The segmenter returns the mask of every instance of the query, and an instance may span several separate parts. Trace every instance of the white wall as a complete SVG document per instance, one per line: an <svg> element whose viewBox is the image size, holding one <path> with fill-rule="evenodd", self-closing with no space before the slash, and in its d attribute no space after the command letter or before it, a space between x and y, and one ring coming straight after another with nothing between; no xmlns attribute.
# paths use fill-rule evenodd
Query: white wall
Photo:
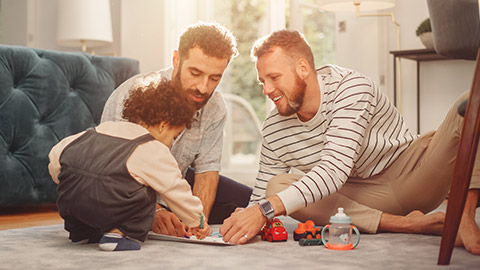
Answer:
<svg viewBox="0 0 480 270"><path fill-rule="evenodd" d="M27 26L27 9L28 5L27 0L2 0L1 5L2 5L1 12L2 25L1 26L2 39L1 43L8 45L26 45L28 41Z"/></svg>
<svg viewBox="0 0 480 270"><path fill-rule="evenodd" d="M122 0L121 19L121 56L129 57L140 60L140 68L142 72L151 71L156 70L164 66L163 57L163 14L164 6L163 1L150 0L136 1Z"/></svg>
<svg viewBox="0 0 480 270"><path fill-rule="evenodd" d="M354 14L342 13L336 13L337 21L345 21L347 25L347 31L343 33L337 33L337 64L356 69L370 76L378 82L381 89L387 93L389 97L393 99L393 56L389 52L397 50L397 43L396 28L388 17L379 17L375 18L365 17L358 18ZM474 61L456 60L423 62L420 66L420 101L420 116L421 124L420 133L437 128L459 94L471 87L474 68ZM415 33L416 28L425 18L429 17L426 0L397 0L395 8L378 12L393 12L401 27L401 50L408 50L424 48ZM416 74L416 61L402 59L401 64L401 76L396 78L401 80L400 84L402 92L400 106L406 122L412 130L416 131L417 118L416 107L416 91L417 87ZM385 78L385 84L380 83Z"/></svg>
<svg viewBox="0 0 480 270"><path fill-rule="evenodd" d="M147 72L170 66L172 58L172 52L178 47L178 38L187 26L200 20L207 21L213 18L213 1L209 0L177 0L173 1L165 0L144 0L140 1L126 0L120 0L122 4L121 19L121 24L122 28L121 33L122 38L121 43L122 51L122 55L140 60L140 68L141 72Z"/></svg>
<svg viewBox="0 0 480 270"><path fill-rule="evenodd" d="M2 0L2 39L1 43L11 45L27 46L42 49L64 51L80 51L80 48L64 47L57 45L56 40L57 12L57 0ZM120 55L120 7L120 0L110 0L111 8L113 38L114 42L111 45L95 49L97 54L108 55Z"/></svg>
<svg viewBox="0 0 480 270"><path fill-rule="evenodd" d="M336 64L348 68L354 69L360 71L373 79L378 83L380 82L380 76L384 75L385 71L380 69L379 63L381 54L378 53L380 49L379 45L382 43L378 41L381 38L379 34L379 26L377 18L357 18L355 13L341 12L337 12L336 15L337 26L336 45ZM346 25L346 32L340 32L338 26L341 21Z"/></svg>

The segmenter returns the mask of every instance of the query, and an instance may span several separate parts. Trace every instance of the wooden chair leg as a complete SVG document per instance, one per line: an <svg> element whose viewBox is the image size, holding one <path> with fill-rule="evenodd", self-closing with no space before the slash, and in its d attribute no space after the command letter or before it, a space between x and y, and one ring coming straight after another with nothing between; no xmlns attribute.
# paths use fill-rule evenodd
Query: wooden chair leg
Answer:
<svg viewBox="0 0 480 270"><path fill-rule="evenodd" d="M450 262L458 229L464 209L466 197L468 191L480 136L480 48L477 53L477 58L475 71L469 100L464 118L463 127L456 159L454 172L449 195L445 223L442 236L439 255L437 264L442 265L448 265Z"/></svg>

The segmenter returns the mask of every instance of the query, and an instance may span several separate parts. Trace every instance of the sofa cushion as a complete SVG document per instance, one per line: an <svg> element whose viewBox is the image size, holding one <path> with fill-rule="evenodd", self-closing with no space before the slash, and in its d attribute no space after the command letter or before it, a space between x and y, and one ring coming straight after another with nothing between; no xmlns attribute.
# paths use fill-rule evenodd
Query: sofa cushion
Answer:
<svg viewBox="0 0 480 270"><path fill-rule="evenodd" d="M139 72L139 64L137 60L120 57L96 56L80 53L71 53L50 51L14 46L0 46L0 206L52 203L56 200L56 186L51 179L48 172L48 152L62 138L99 124L104 104L112 91L125 80Z"/></svg>

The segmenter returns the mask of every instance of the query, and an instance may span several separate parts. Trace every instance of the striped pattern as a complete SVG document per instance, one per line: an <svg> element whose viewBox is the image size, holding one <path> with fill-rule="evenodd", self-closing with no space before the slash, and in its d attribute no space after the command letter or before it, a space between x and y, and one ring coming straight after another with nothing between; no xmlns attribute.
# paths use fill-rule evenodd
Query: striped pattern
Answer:
<svg viewBox="0 0 480 270"><path fill-rule="evenodd" d="M321 106L316 116L308 122L302 122L294 115L286 117L279 115L277 109L273 110L264 122L263 131L263 142L260 160L260 167L251 199L251 204L264 197L267 184L271 177L288 172L290 168L296 168L307 174L279 195L283 202L287 202L292 205L285 205L288 213L306 206L339 190L349 177L367 178L380 172L394 161L417 137L407 127L402 117L393 105L371 80L358 72L331 65L318 68L317 75L321 90Z"/></svg>

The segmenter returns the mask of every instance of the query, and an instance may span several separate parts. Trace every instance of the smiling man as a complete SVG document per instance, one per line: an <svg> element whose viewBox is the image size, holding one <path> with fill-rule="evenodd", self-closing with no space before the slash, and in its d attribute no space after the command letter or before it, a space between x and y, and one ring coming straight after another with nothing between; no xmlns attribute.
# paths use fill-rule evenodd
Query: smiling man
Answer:
<svg viewBox="0 0 480 270"><path fill-rule="evenodd" d="M171 150L186 180L192 185L193 193L201 199L209 223L221 223L235 208L247 205L252 189L235 181L219 175L220 168L223 136L223 130L226 118L226 106L222 96L218 91L214 91L218 85L229 62L238 54L235 38L229 30L217 23L198 23L188 27L180 37L178 49L173 52L172 67L145 74L141 74L131 78L117 88L111 95L105 105L101 121L125 121L121 116L124 101L134 87L139 84L147 85L153 82L160 82L162 78L171 79L180 85L187 92L187 96L195 103L198 109L191 127L179 136L172 145ZM168 211L168 206L159 202L152 230L158 233L181 236L185 235L185 227L178 218L172 212Z"/></svg>
<svg viewBox="0 0 480 270"><path fill-rule="evenodd" d="M366 233L393 232L428 234L441 234L445 215L440 212L425 214L437 208L445 199L448 193L453 171L463 119L457 112L458 105L468 93L464 93L448 113L444 121L436 131L419 136L410 131L399 112L370 78L356 71L329 64L315 69L313 54L303 35L296 31L279 30L257 41L252 49L252 56L256 62L258 77L265 93L276 105L265 120L262 131L263 139L258 175L248 208L238 210L223 222L220 231L226 241L242 244L255 237L267 220L279 215L288 215L302 222L311 220L318 225L326 225L339 207L343 207L355 226ZM464 247L473 254L480 254L480 230L475 221L475 210L477 206L480 186L480 166L475 166L464 212L462 218L456 244ZM290 174L292 168L300 170L304 174Z"/></svg>

